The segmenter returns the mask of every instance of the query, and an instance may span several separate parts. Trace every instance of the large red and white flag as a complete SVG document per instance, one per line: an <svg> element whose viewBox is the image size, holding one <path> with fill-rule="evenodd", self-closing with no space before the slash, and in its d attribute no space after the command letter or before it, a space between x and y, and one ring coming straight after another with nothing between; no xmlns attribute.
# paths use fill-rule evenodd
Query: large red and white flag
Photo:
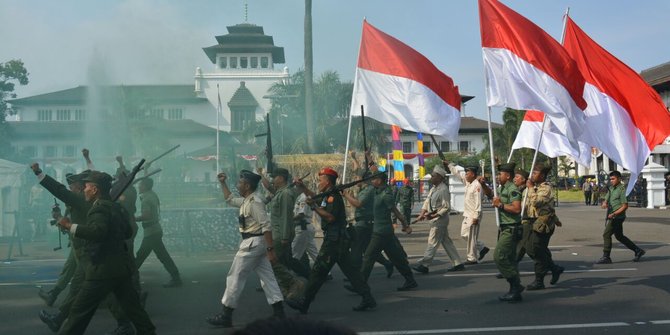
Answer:
<svg viewBox="0 0 670 335"><path fill-rule="evenodd" d="M547 156L553 158L560 156L570 156L578 163L584 166L589 167L591 160L591 146L583 142L578 142L578 148L576 149L565 136L557 128L550 120L545 121L544 132L542 132L543 119L545 114L539 111L529 110L525 114L514 142L512 146L513 150L524 148L537 149ZM541 135L543 140L539 141ZM540 143L539 149L538 142Z"/></svg>
<svg viewBox="0 0 670 335"><path fill-rule="evenodd" d="M434 66L426 57L397 39L381 31L364 21L359 55L352 98L351 115L361 115L360 106L365 106L365 115L386 124L396 125L403 129L442 136L451 140L457 139L460 122L460 113L461 99L458 89L450 78Z"/></svg>
<svg viewBox="0 0 670 335"><path fill-rule="evenodd" d="M664 141L670 134L670 115L658 93L652 88L633 70L612 55L594 41L568 17L564 43L565 49L576 62L586 81L584 96L589 105L585 112L589 129L580 139L599 149L612 160L631 172L631 180L636 180L653 148ZM634 182L628 184L628 193L633 189Z"/></svg>
<svg viewBox="0 0 670 335"><path fill-rule="evenodd" d="M480 24L486 79L488 106L508 107L521 110L540 110L546 113L548 117L567 137L576 148L576 137L583 132L584 125L584 115L583 110L587 104L583 98L584 80L575 63L559 43L534 23L495 0L479 0Z"/></svg>

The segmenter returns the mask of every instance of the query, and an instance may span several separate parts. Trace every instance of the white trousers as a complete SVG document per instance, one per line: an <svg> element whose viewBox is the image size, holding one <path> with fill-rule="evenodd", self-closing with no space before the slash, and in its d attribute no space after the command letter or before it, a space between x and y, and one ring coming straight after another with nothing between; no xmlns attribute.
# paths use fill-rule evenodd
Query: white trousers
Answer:
<svg viewBox="0 0 670 335"><path fill-rule="evenodd" d="M439 219L430 223L431 227L429 233L427 246L423 257L417 262L420 264L427 267L431 264L436 252L440 245L442 246L454 264L456 266L462 263L461 259L453 242L448 235L448 228L449 220L448 216Z"/></svg>
<svg viewBox="0 0 670 335"><path fill-rule="evenodd" d="M298 225L295 229L295 237L292 243L293 258L300 260L306 251L309 257L313 263L318 255L318 249L314 238L315 236L315 228L313 224L306 224L306 230L302 230L302 228Z"/></svg>
<svg viewBox="0 0 670 335"><path fill-rule="evenodd" d="M223 305L232 308L237 308L240 295L245 287L246 281L251 271L255 271L259 278L268 303L272 304L283 301L283 297L269 261L266 255L266 244L263 236L256 236L245 239L243 239L235 256L226 280L226 288L221 301Z"/></svg>
<svg viewBox="0 0 670 335"><path fill-rule="evenodd" d="M481 220L475 225L472 224L472 218L464 217L461 228L461 236L466 242L467 260L473 262L478 262L480 252L485 246L478 238L480 228Z"/></svg>

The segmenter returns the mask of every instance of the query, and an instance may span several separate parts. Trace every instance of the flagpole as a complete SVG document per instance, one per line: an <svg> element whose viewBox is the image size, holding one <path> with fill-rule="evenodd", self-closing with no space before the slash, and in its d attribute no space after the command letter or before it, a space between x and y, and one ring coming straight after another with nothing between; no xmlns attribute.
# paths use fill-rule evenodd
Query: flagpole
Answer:
<svg viewBox="0 0 670 335"><path fill-rule="evenodd" d="M217 112L217 117L216 138L216 173L217 173L221 172L220 167L220 138L219 140L220 122L221 107L220 93L219 89L219 85L217 82L217 97L218 101Z"/></svg>
<svg viewBox="0 0 670 335"><path fill-rule="evenodd" d="M487 110L488 133L489 139L490 155L492 176L491 178L494 197L497 197L497 191L496 178L495 165L493 145L492 127L491 120L491 107L488 105ZM498 207L494 207L495 211L496 224L499 228L500 226L499 210ZM487 91L487 103L488 101L488 88Z"/></svg>
<svg viewBox="0 0 670 335"><path fill-rule="evenodd" d="M354 81L352 96L352 106L350 107L349 124L348 122L347 138L345 147L343 172L341 181L344 182L346 181L347 167L350 139L352 122L353 112L353 107L354 109L353 103L355 100L355 95L357 90L358 84L357 78L358 74L358 67L357 65L355 74ZM359 41L359 47L358 58L360 58L360 47L362 40L362 32L361 37ZM364 17L363 21L366 22L366 17Z"/></svg>

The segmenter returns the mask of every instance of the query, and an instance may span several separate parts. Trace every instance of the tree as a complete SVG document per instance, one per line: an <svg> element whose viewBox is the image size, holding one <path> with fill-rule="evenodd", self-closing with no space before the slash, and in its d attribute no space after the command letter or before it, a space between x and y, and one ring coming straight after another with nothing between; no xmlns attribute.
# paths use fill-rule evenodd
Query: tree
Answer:
<svg viewBox="0 0 670 335"><path fill-rule="evenodd" d="M14 92L16 83L22 85L27 85L29 81L28 76L29 74L21 60L11 60L5 63L0 63L0 157L10 158L15 158L10 146L11 134L11 130L6 120L6 116L15 114L17 112L9 107L6 100L16 98L16 94Z"/></svg>
<svg viewBox="0 0 670 335"><path fill-rule="evenodd" d="M525 114L525 110L518 110L507 108L503 113L503 127L492 129L494 155L499 159L499 163L505 163L509 157L513 143L517 135ZM518 167L525 169L530 169L534 153L534 149L523 148L514 150L510 162L516 162ZM489 137L485 134L484 139L486 146L482 157L487 160L488 165L490 161ZM537 160L542 161L546 160L546 156L539 152Z"/></svg>

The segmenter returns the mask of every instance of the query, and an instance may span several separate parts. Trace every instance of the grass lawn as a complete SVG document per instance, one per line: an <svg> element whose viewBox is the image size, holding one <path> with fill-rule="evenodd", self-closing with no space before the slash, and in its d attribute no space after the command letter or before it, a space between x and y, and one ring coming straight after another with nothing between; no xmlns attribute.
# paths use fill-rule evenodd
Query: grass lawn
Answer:
<svg viewBox="0 0 670 335"><path fill-rule="evenodd" d="M582 191L573 191L559 190L558 193L558 201L561 202L584 202L584 195Z"/></svg>

